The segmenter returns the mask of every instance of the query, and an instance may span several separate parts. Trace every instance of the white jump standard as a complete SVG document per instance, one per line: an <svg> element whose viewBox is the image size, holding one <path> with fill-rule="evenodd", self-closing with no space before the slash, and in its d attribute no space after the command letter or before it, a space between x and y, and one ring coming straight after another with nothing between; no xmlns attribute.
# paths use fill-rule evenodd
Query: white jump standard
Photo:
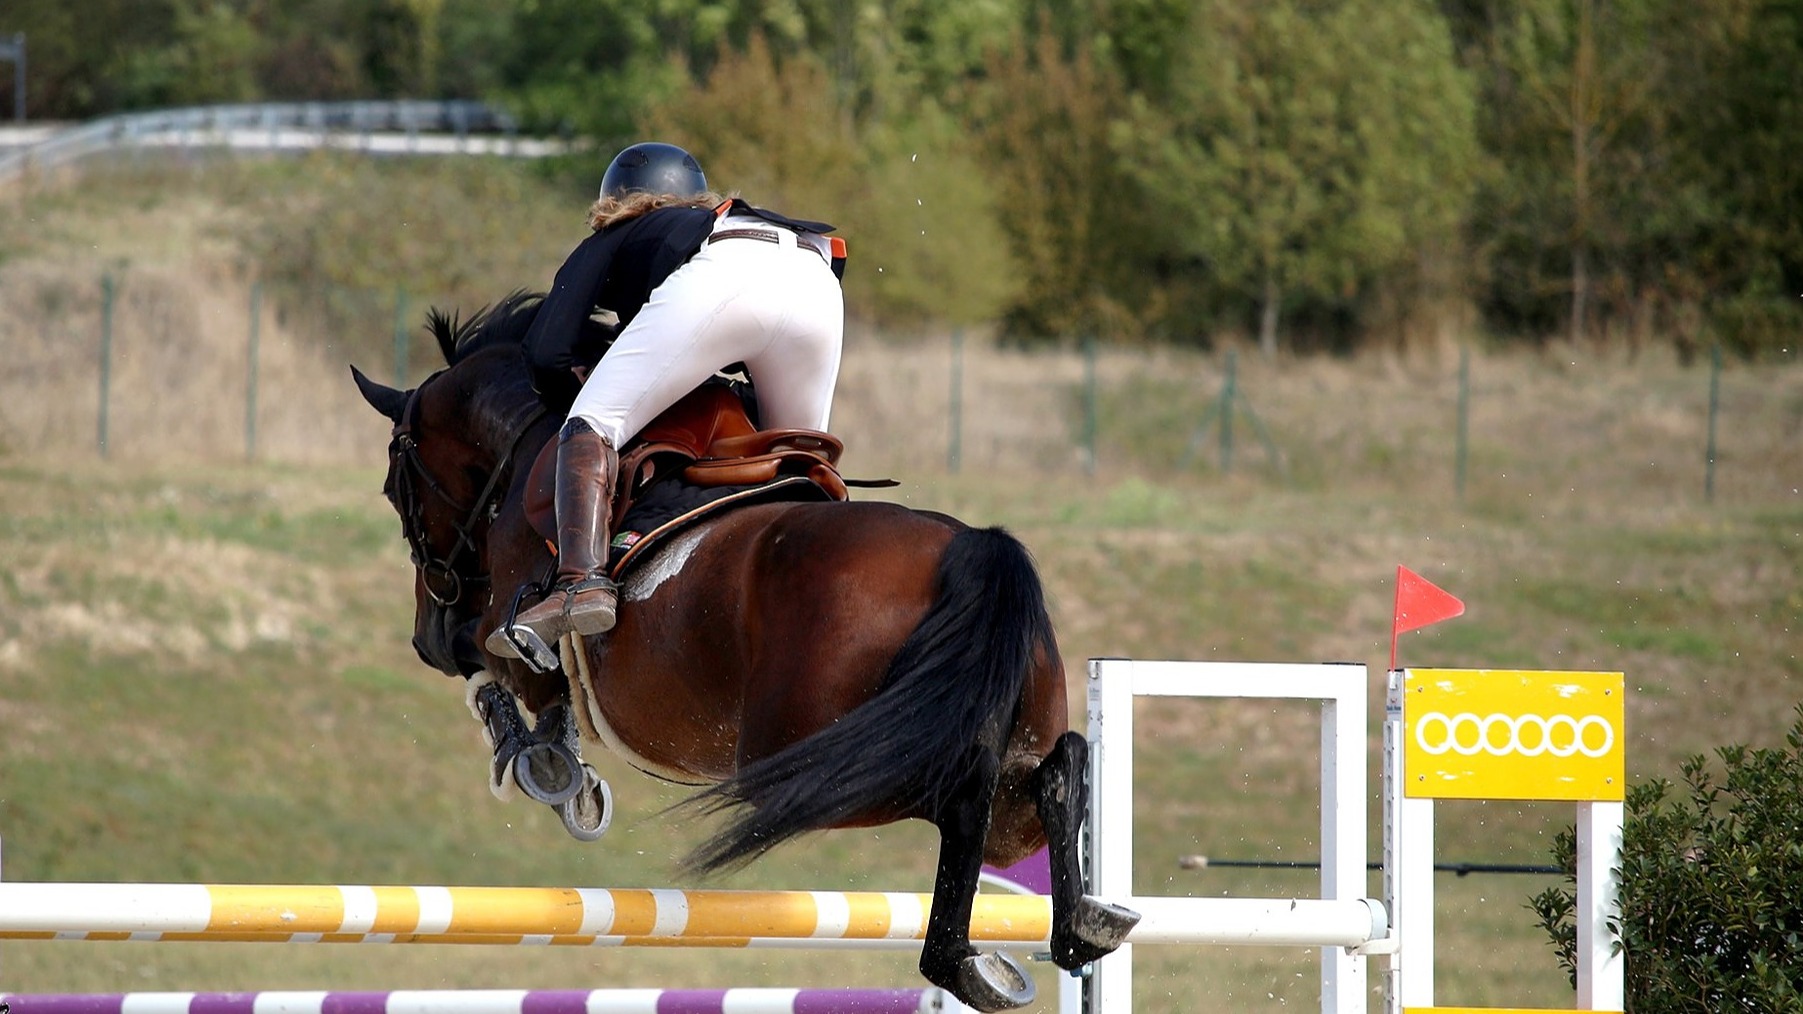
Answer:
<svg viewBox="0 0 1803 1014"><path fill-rule="evenodd" d="M1366 957L1357 949L1386 937L1389 922L1382 902L1362 896L1366 878L1367 668L1358 664L1213 663L1091 659L1088 694L1093 786L1090 823L1090 891L1152 917L1155 912L1165 920L1207 919L1226 902L1261 905L1269 922L1247 926L1245 935L1216 942L1321 947L1322 1011L1355 1014L1366 1010L1367 984ZM1132 896L1134 696L1320 700L1321 704L1321 893L1319 899L1211 899ZM1113 955L1095 965L1085 988L1085 1007L1110 1013L1132 1011L1132 945L1143 940L1136 931Z"/></svg>

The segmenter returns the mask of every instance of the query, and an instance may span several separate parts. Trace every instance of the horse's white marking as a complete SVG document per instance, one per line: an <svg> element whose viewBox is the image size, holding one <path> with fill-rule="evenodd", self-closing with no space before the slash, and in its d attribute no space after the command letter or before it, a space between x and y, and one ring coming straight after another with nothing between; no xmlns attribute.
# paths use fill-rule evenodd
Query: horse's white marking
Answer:
<svg viewBox="0 0 1803 1014"><path fill-rule="evenodd" d="M642 564L629 575L622 590L624 599L629 602L642 601L652 596L661 584L680 573L706 534L706 525L679 536L675 541L655 551L652 559Z"/></svg>

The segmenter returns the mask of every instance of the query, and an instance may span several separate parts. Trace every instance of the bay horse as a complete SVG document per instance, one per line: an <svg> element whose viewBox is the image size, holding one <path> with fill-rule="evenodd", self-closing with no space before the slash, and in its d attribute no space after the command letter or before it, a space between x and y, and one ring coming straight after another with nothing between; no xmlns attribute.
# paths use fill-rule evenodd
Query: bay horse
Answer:
<svg viewBox="0 0 1803 1014"><path fill-rule="evenodd" d="M725 825L684 861L684 869L701 874L740 866L803 832L923 819L938 828L940 848L919 968L924 977L980 1011L1006 1010L1032 1001L1034 985L1018 961L1003 953L979 953L968 938L981 864L1009 865L1048 845L1052 878L1052 956L1060 967L1074 970L1116 949L1139 916L1083 894L1077 854L1087 803L1087 742L1068 726L1065 674L1034 563L1023 545L1000 528L974 529L944 514L873 501L762 503L719 514L664 544L623 578L618 625L604 636L565 640L561 669L541 673L521 659L491 657L480 646L508 615L513 590L546 571L549 549L527 520L528 466L563 421L535 392L520 341L538 305L533 295L517 293L461 324L434 311L429 320L448 365L409 391L386 387L352 369L365 400L394 423L384 492L399 514L415 567L415 647L424 661L448 674L498 682L535 713L576 710L583 739L600 740L645 772L705 788L691 801L705 812L726 814Z"/></svg>

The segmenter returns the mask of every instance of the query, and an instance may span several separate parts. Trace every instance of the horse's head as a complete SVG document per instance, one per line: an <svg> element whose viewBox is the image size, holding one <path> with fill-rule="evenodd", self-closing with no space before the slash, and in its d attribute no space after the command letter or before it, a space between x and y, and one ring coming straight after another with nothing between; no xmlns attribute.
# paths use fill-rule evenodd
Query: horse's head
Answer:
<svg viewBox="0 0 1803 1014"><path fill-rule="evenodd" d="M518 341L537 303L519 293L462 325L435 312L428 319L449 364L410 391L374 382L353 367L353 376L365 400L393 423L384 493L399 515L416 573L414 646L423 661L449 675L469 675L488 667L477 640L477 627L493 596L488 537L517 471L523 475L538 447L527 438L547 414L531 388Z"/></svg>

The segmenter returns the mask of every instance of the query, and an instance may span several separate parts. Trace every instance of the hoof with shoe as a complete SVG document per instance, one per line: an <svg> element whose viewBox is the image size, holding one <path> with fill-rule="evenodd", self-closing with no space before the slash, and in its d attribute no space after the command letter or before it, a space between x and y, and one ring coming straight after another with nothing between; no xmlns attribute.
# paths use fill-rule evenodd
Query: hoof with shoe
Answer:
<svg viewBox="0 0 1803 1014"><path fill-rule="evenodd" d="M1074 970L1092 962L1116 950L1125 940L1129 932L1140 920L1140 914L1086 895L1079 902L1065 931L1053 933L1052 958L1061 969Z"/></svg>
<svg viewBox="0 0 1803 1014"><path fill-rule="evenodd" d="M578 758L561 742L535 742L521 750L513 760L514 782L530 799L553 806L559 806L576 796L583 788L582 765Z"/></svg>
<svg viewBox="0 0 1803 1014"><path fill-rule="evenodd" d="M955 984L947 988L961 1001L977 1011L992 1012L1015 1009L1031 1003L1036 995L1036 987L1025 968L1009 954L999 951L978 954L962 959L959 964Z"/></svg>
<svg viewBox="0 0 1803 1014"><path fill-rule="evenodd" d="M557 808L583 790L586 767L581 760L579 735L565 703L554 703L541 710L530 734L530 742L514 760L514 781L532 799Z"/></svg>
<svg viewBox="0 0 1803 1014"><path fill-rule="evenodd" d="M585 763L580 766L583 773L580 791L558 807L559 816L567 832L575 839L584 843L598 840L607 830L611 822L613 804L610 788L605 780L599 778L593 768Z"/></svg>

